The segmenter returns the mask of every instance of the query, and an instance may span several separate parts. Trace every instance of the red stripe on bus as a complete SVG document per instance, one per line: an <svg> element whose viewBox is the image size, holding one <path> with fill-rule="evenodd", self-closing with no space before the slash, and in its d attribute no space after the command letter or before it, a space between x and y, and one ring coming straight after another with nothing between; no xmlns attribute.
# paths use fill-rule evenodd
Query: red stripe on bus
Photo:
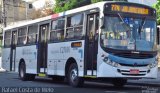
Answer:
<svg viewBox="0 0 160 93"><path fill-rule="evenodd" d="M58 17L60 15L58 14L54 14L50 17L53 19Z"/></svg>

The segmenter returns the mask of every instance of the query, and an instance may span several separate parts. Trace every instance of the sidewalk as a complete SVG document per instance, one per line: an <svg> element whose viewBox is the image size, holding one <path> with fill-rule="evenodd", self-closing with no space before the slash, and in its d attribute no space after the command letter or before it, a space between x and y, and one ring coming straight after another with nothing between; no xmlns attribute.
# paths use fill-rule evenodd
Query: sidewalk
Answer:
<svg viewBox="0 0 160 93"><path fill-rule="evenodd" d="M0 68L0 72L4 72L7 71L2 68Z"/></svg>
<svg viewBox="0 0 160 93"><path fill-rule="evenodd" d="M128 84L134 84L143 85L147 85L160 86L160 67L158 73L158 78L156 79L146 79L132 80L128 80Z"/></svg>

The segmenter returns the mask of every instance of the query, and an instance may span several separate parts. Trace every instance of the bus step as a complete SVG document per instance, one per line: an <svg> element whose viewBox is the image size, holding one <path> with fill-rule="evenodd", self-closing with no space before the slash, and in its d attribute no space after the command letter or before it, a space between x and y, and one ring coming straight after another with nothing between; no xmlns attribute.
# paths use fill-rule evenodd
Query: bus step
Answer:
<svg viewBox="0 0 160 93"><path fill-rule="evenodd" d="M41 77L46 77L46 74L44 73L39 73L38 76Z"/></svg>
<svg viewBox="0 0 160 93"><path fill-rule="evenodd" d="M97 78L97 76L86 75L83 77L88 78Z"/></svg>
<svg viewBox="0 0 160 93"><path fill-rule="evenodd" d="M87 76L96 76L97 75L97 71L95 70L87 70Z"/></svg>

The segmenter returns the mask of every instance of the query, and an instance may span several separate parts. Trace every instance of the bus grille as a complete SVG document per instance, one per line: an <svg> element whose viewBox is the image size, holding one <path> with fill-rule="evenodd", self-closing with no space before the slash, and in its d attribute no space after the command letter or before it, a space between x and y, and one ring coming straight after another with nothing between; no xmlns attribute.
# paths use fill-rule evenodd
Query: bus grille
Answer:
<svg viewBox="0 0 160 93"><path fill-rule="evenodd" d="M122 75L131 76L143 76L150 72L149 70L147 71L139 71L139 74L132 74L131 75L130 70L123 70L117 69L117 72L121 73Z"/></svg>
<svg viewBox="0 0 160 93"><path fill-rule="evenodd" d="M136 66L133 64L128 64L118 63L122 66L126 66L131 67L145 67L149 65L147 64L141 65L137 64Z"/></svg>
<svg viewBox="0 0 160 93"><path fill-rule="evenodd" d="M140 54L126 53L116 53L118 54L114 54L120 57L130 58L135 59L140 59L153 58L155 56L151 54Z"/></svg>

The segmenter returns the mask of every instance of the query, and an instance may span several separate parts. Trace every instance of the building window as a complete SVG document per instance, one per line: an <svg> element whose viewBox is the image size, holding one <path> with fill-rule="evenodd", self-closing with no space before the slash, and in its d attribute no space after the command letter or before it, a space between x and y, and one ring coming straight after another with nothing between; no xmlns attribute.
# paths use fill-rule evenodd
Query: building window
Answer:
<svg viewBox="0 0 160 93"><path fill-rule="evenodd" d="M33 5L31 4L29 4L29 9L32 9L33 7Z"/></svg>

